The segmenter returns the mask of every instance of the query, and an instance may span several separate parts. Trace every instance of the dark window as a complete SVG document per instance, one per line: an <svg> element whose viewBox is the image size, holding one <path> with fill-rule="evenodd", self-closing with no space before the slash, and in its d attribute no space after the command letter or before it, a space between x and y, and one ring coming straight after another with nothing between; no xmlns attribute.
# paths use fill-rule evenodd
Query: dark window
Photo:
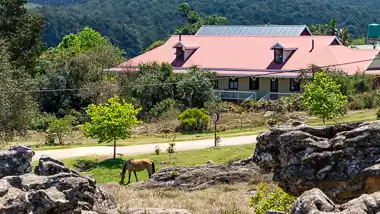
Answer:
<svg viewBox="0 0 380 214"><path fill-rule="evenodd" d="M292 78L291 80L290 78L290 86L289 90L292 91L300 91L300 80L297 80Z"/></svg>
<svg viewBox="0 0 380 214"><path fill-rule="evenodd" d="M184 60L184 50L183 52L182 47L177 47L176 50L176 59L179 60Z"/></svg>
<svg viewBox="0 0 380 214"><path fill-rule="evenodd" d="M229 79L229 89L238 89L238 78L234 78L236 79Z"/></svg>
<svg viewBox="0 0 380 214"><path fill-rule="evenodd" d="M259 90L259 78L257 77L256 79L252 78L249 79L249 89L252 90Z"/></svg>
<svg viewBox="0 0 380 214"><path fill-rule="evenodd" d="M270 92L278 92L278 79L275 79L270 81L271 82L270 85Z"/></svg>
<svg viewBox="0 0 380 214"><path fill-rule="evenodd" d="M283 49L279 49L277 48L275 49L274 50L274 62L278 64L283 63Z"/></svg>

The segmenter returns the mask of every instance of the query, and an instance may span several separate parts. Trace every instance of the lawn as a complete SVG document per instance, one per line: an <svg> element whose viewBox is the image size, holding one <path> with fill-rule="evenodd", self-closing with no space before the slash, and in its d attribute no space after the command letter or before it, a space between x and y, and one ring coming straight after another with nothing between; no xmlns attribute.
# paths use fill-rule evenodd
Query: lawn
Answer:
<svg viewBox="0 0 380 214"><path fill-rule="evenodd" d="M376 119L376 115L377 109L367 109L365 110L351 111L347 113L347 114L340 118L336 119L336 121L332 120L328 120L327 119L326 124L333 124L336 122L341 123L356 122L371 121L375 121ZM309 121L308 120L308 124L315 126L316 125L323 125L323 123L321 119L313 119Z"/></svg>
<svg viewBox="0 0 380 214"><path fill-rule="evenodd" d="M172 142L201 140L214 138L214 132L208 132L206 133L196 133L192 134L174 133L170 133L166 136L163 134L156 133L147 135L149 134L134 135L130 138L125 140L118 140L117 143L118 146L126 146L148 144L152 144ZM70 144L59 146L61 145L49 146L41 145L44 141L44 137L41 135L35 135L30 138L18 140L9 144L9 145L20 144L27 144L32 146L34 151L41 150L46 150L65 149L77 147L98 146L113 146L113 143L105 143L99 144L96 139L80 138L68 138L67 141ZM233 137L251 135L256 135L267 130L267 126L262 126L258 127L238 129L234 129L225 131L218 132L218 135L223 138L228 137Z"/></svg>
<svg viewBox="0 0 380 214"><path fill-rule="evenodd" d="M208 132L206 133L196 133L192 134L188 133L170 133L166 135L162 133L140 134L134 135L130 138L125 140L118 140L117 142L118 146L125 146L147 144L153 144L171 142L188 141L210 139L214 137L214 132ZM69 143L65 145L46 146L43 144L44 140L44 136L38 133L34 134L28 139L20 139L7 145L2 145L2 147L17 144L27 144L32 146L34 150L45 150L64 149L76 147L99 146L112 146L112 143L107 143L99 144L96 139L90 139L81 137L80 132L76 132L65 140ZM377 109L366 109L368 110L350 111L344 116L335 120L327 120L325 124L334 124L336 121L341 123L359 121L372 121L376 120L376 115ZM244 124L243 128L234 128L224 131L219 131L217 134L223 138L251 135L256 135L267 130L267 126L259 125L257 126L247 127L248 124ZM321 119L310 119L307 123L314 126L323 124ZM223 125L229 122L236 124L238 119L228 116L230 117L224 118ZM253 117L248 117L244 123L248 123L248 120L257 120L260 115L256 115ZM306 113L299 113L304 115ZM229 121L226 119L231 118Z"/></svg>
<svg viewBox="0 0 380 214"><path fill-rule="evenodd" d="M210 160L216 163L227 163L232 160L243 159L253 154L254 145L244 145L242 146L233 146L213 148L198 150L179 152L170 154L168 153L163 153L159 155L152 154L148 155L141 155L133 157L134 159L148 158L154 160L156 167L156 171L164 167L171 166L185 166L200 165ZM103 156L88 156L90 157L85 157L69 159L62 161L71 168L75 168L76 163L85 162L93 165L93 168L85 172L81 172L84 174L90 174L98 183L113 182L120 182L120 172L125 161L131 157L124 157L120 159L113 160ZM137 172L139 180L144 180L148 178L148 174L145 170L144 172ZM131 176L131 182L135 181L134 176Z"/></svg>

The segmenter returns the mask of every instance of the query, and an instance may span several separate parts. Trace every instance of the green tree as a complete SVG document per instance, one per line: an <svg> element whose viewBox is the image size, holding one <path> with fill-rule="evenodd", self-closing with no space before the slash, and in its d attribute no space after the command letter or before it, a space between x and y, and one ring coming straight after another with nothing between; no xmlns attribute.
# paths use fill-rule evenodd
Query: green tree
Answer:
<svg viewBox="0 0 380 214"><path fill-rule="evenodd" d="M177 91L176 95L182 102L185 106L192 107L204 107L206 102L212 101L216 99L213 89L215 87L214 82L215 84L216 77L215 73L214 73L199 69L198 67L191 67L187 73L181 76L181 80L177 84Z"/></svg>
<svg viewBox="0 0 380 214"><path fill-rule="evenodd" d="M14 68L9 60L9 56L7 50L7 44L0 40L0 112L0 141L11 141L15 135L26 135L30 124L36 112L36 104L31 93L24 92L35 89L35 85L33 79L30 79L29 75L20 69Z"/></svg>
<svg viewBox="0 0 380 214"><path fill-rule="evenodd" d="M104 37L98 32L87 26L85 27L84 27L82 31L81 31L76 34L70 34L64 37L61 42L57 47L56 49L59 53L64 54L79 54L93 48L100 47L108 46L112 46L112 45L108 40L108 39ZM115 49L119 49L117 48L115 47ZM119 52L122 53L122 51Z"/></svg>
<svg viewBox="0 0 380 214"><path fill-rule="evenodd" d="M326 119L330 119L344 115L346 113L345 108L346 103L347 105L347 97L342 95L340 90L341 86L333 81L328 75L322 72L318 72L315 76L314 80L305 86L305 91L303 97L303 102L309 114L315 116L322 118L324 125Z"/></svg>
<svg viewBox="0 0 380 214"><path fill-rule="evenodd" d="M97 105L91 104L86 112L90 118L91 122L86 123L83 128L84 132L83 131L84 136L88 137L97 138L100 143L105 142L114 142L114 153L113 158L116 159L116 141L119 139L125 139L131 136L131 128L138 124L139 122L136 116L140 111L142 109L137 109L131 104L119 99L120 98L116 96L116 97L109 99L106 103Z"/></svg>
<svg viewBox="0 0 380 214"><path fill-rule="evenodd" d="M109 43L107 39L103 37L98 33L89 28L86 28L77 34L72 34L56 48L54 48L44 53L40 58L38 66L40 76L38 77L39 87L42 89L59 89L62 91L49 91L40 93L38 97L41 109L46 112L53 113L59 117L66 115L70 109L74 109L78 110L92 103L99 103L104 102L118 93L119 89L116 81L105 74L103 70L116 65L124 60L123 51ZM83 90L65 90L68 89L79 89Z"/></svg>
<svg viewBox="0 0 380 214"><path fill-rule="evenodd" d="M174 98L175 94L175 84L172 84L177 81L174 75L172 65L165 63L157 63L156 62L152 63L140 64L139 69L138 75L135 81L132 84L130 81L126 82L127 86L131 86L132 90L128 87L124 87L125 94L129 94L135 98L144 111L149 111L153 106L162 101L168 98Z"/></svg>
<svg viewBox="0 0 380 214"><path fill-rule="evenodd" d="M60 145L63 145L64 143L64 135L67 134L71 133L72 131L73 124L76 119L73 115L67 115L63 118L56 118L53 120L49 122L49 129L48 131L50 135L55 134L58 139Z"/></svg>
<svg viewBox="0 0 380 214"><path fill-rule="evenodd" d="M159 40L153 43L149 46L146 48L144 52L147 52L156 48L164 44L166 42L162 40Z"/></svg>
<svg viewBox="0 0 380 214"><path fill-rule="evenodd" d="M196 33L202 25L220 25L224 24L228 22L227 18L222 16L212 15L202 17L198 12L194 11L192 11L190 7L187 3L183 3L179 5L178 10L182 16L186 18L186 24L177 27L176 32L176 34L179 34L192 35Z"/></svg>
<svg viewBox="0 0 380 214"><path fill-rule="evenodd" d="M338 35L338 37L341 41L343 45L348 46L350 42L350 35L348 29L349 28L342 28L344 29L339 29L338 33L337 37Z"/></svg>
<svg viewBox="0 0 380 214"><path fill-rule="evenodd" d="M43 26L43 22L41 17L35 14L29 13L24 6L27 3L26 0L0 0L0 39L3 39L8 44L9 58L10 62L18 68L23 68L32 75L36 75L34 69L36 61L42 50L40 38Z"/></svg>

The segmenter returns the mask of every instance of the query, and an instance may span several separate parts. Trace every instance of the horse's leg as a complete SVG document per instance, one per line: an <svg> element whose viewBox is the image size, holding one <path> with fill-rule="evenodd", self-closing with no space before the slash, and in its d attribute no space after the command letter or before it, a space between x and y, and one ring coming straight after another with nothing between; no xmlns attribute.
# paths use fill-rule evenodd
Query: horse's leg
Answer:
<svg viewBox="0 0 380 214"><path fill-rule="evenodd" d="M149 180L151 178L152 172L152 166L151 166L147 168L148 176L149 174Z"/></svg>
<svg viewBox="0 0 380 214"><path fill-rule="evenodd" d="M129 169L128 171L128 181L127 185L130 184L131 171Z"/></svg>
<svg viewBox="0 0 380 214"><path fill-rule="evenodd" d="M138 182L138 180L137 176L136 171L134 171L135 179L136 177L136 182Z"/></svg>

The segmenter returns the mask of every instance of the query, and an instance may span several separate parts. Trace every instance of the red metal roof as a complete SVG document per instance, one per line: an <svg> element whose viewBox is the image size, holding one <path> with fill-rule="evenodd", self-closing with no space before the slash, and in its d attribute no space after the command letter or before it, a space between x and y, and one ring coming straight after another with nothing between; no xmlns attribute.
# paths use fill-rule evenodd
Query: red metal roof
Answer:
<svg viewBox="0 0 380 214"><path fill-rule="evenodd" d="M340 45L330 45L336 38L333 36L307 36L303 37L297 36L282 37L226 36L196 36L182 35L182 42L186 44L197 44L198 48L185 62L176 62L175 49L172 47L179 42L179 36L171 36L165 44L148 52L142 54L123 63L119 67L125 67L136 66L140 63L145 63L154 61L172 63L176 72L183 72L186 68L196 65L204 69L209 69L215 71L220 75L253 75L265 72L269 74L278 71L284 72L282 73L276 73L276 76L292 76L297 74L294 70L304 69L313 64L320 66L329 66L334 65L334 67L342 70L350 74L366 70L374 57L378 54L379 50L371 50L353 49ZM284 44L291 44L291 47L297 47L297 49L283 64L274 64L274 51L269 49L277 43ZM113 68L114 71L123 71L123 68ZM314 39L314 49L312 50L312 42Z"/></svg>

